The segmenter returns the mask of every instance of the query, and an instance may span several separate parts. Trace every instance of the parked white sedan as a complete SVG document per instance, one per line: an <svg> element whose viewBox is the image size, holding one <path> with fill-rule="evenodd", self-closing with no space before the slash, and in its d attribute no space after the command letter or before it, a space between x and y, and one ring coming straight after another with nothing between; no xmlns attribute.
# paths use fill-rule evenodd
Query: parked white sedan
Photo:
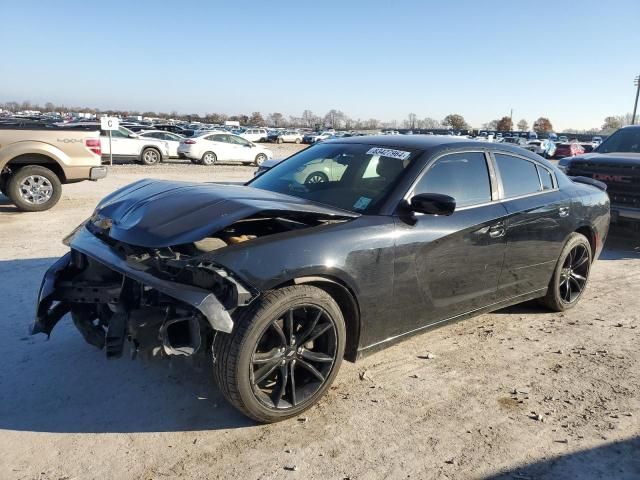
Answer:
<svg viewBox="0 0 640 480"><path fill-rule="evenodd" d="M144 138L150 138L158 140L165 142L168 148L169 156L171 158L178 158L178 148L181 141L185 139L185 137L181 135L170 132L163 131L159 130L154 130L150 131L144 131L139 133L138 136Z"/></svg>
<svg viewBox="0 0 640 480"><path fill-rule="evenodd" d="M182 158L188 158L194 163L201 163L205 165L212 165L217 162L225 162L230 161L234 162L251 163L258 166L267 160L273 158L272 151L262 146L253 143L237 135L225 133L208 133L195 137L187 138L182 140L178 148L178 155Z"/></svg>

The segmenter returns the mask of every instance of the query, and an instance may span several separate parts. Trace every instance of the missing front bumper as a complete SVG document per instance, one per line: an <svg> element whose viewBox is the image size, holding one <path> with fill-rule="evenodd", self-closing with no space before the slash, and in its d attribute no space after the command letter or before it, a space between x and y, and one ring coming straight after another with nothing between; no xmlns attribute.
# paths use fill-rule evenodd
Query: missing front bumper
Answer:
<svg viewBox="0 0 640 480"><path fill-rule="evenodd" d="M116 304L120 302L121 284L90 283L74 284L72 279L77 268L73 260L74 256L73 251L86 256L110 270L121 275L124 280L129 279L145 289L151 289L194 308L199 311L214 330L230 333L234 327L230 311L211 292L191 285L161 279L142 269L135 269L122 258L107 244L92 234L83 227L75 232L70 240L70 246L72 250L53 264L45 274L39 291L36 318L32 328L32 333L44 333L49 335L56 324L65 314L71 311L74 304ZM239 283L228 277L236 290L236 298L243 299L244 304L252 295Z"/></svg>

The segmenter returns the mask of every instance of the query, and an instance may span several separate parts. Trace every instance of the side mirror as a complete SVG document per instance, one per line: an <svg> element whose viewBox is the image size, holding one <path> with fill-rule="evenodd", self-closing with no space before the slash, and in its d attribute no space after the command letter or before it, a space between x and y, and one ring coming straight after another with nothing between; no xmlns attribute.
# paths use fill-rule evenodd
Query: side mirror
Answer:
<svg viewBox="0 0 640 480"><path fill-rule="evenodd" d="M408 207L411 211L426 214L449 216L455 212L456 202L453 197L447 195L434 193L424 193L413 196L409 202Z"/></svg>
<svg viewBox="0 0 640 480"><path fill-rule="evenodd" d="M136 133L131 133L130 135L129 133L129 138L139 138L139 135L135 134Z"/></svg>

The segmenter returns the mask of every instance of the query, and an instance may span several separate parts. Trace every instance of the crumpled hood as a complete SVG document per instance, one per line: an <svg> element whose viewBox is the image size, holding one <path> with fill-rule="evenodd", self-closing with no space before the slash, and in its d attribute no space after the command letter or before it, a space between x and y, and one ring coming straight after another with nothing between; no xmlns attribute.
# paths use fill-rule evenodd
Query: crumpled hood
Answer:
<svg viewBox="0 0 640 480"><path fill-rule="evenodd" d="M628 165L635 166L640 165L640 153L620 152L603 153L594 152L577 156L570 159L571 164L575 165L579 164L598 163L608 165Z"/></svg>
<svg viewBox="0 0 640 480"><path fill-rule="evenodd" d="M230 225L239 220L252 216L280 214L285 212L291 218L341 219L357 217L356 213L313 203L300 198L245 186L168 181L145 179L126 186L105 197L98 205L95 212L98 216L112 221L109 237L133 245L156 248L195 242Z"/></svg>

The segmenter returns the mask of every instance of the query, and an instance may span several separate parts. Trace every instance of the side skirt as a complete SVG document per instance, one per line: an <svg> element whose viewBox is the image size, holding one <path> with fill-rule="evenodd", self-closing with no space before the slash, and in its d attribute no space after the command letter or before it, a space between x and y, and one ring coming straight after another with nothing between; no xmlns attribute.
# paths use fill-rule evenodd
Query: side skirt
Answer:
<svg viewBox="0 0 640 480"><path fill-rule="evenodd" d="M357 361L372 354L415 335L423 333L426 331L463 320L524 302L530 300L542 297L546 294L548 288L544 288L532 292L514 297L465 313L432 323L364 347L358 349L357 356Z"/></svg>

